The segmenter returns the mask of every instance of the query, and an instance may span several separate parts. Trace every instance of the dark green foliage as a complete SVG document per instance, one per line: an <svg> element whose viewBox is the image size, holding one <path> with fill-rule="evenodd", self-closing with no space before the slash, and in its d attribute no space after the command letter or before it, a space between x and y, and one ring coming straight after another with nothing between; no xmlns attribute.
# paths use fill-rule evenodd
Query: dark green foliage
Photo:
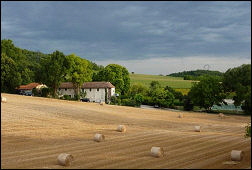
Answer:
<svg viewBox="0 0 252 170"><path fill-rule="evenodd" d="M153 100L152 102L152 97L150 96L143 96L143 100L142 104L148 105L152 105L153 106L155 104Z"/></svg>
<svg viewBox="0 0 252 170"><path fill-rule="evenodd" d="M85 90L84 92L80 92L80 98L85 98L87 94L87 92Z"/></svg>
<svg viewBox="0 0 252 170"><path fill-rule="evenodd" d="M79 101L80 99L80 95L78 94L76 95L74 95L74 100L75 100Z"/></svg>
<svg viewBox="0 0 252 170"><path fill-rule="evenodd" d="M136 106L140 106L142 104L143 100L143 95L141 94L136 94L134 98L136 105Z"/></svg>
<svg viewBox="0 0 252 170"><path fill-rule="evenodd" d="M193 110L193 106L194 106L191 100L188 96L184 96L184 109L185 111L189 111Z"/></svg>
<svg viewBox="0 0 252 170"><path fill-rule="evenodd" d="M226 71L223 77L223 84L225 91L225 92L232 93L230 92L235 92L235 94L233 97L233 98L235 102L233 103L237 106L241 104L243 105L242 107L245 111L246 113L251 114L251 64L244 64L240 66L235 68L229 69Z"/></svg>
<svg viewBox="0 0 252 170"><path fill-rule="evenodd" d="M213 104L218 104L222 102L225 97L223 87L219 81L215 78L211 76L207 76L198 83L195 83L188 94L194 105L196 105L204 108L208 111L210 111Z"/></svg>
<svg viewBox="0 0 252 170"><path fill-rule="evenodd" d="M165 89L161 87L160 83L157 81L152 81L150 84L150 88L148 94L151 98L151 102L149 103L156 105L156 104L162 107L169 107L173 106L174 102L174 95L168 90L170 89ZM144 100L146 103L146 99L149 100L148 98L145 98Z"/></svg>
<svg viewBox="0 0 252 170"><path fill-rule="evenodd" d="M97 63L90 62L91 66L93 71L99 71L105 68L103 67L105 66L99 65L95 64Z"/></svg>
<svg viewBox="0 0 252 170"><path fill-rule="evenodd" d="M105 67L105 68L101 70L97 73L95 73L93 77L93 81L107 81L112 83L116 88L116 92L121 94L124 95L129 90L130 86L130 81L129 74L128 70L124 67L120 65L116 64L110 64Z"/></svg>
<svg viewBox="0 0 252 170"><path fill-rule="evenodd" d="M111 102L110 104L117 105L121 105L121 99L115 96L113 96L110 98Z"/></svg>
<svg viewBox="0 0 252 170"><path fill-rule="evenodd" d="M107 94L108 94L107 89L106 87L105 89L105 103L108 103L108 99Z"/></svg>
<svg viewBox="0 0 252 170"><path fill-rule="evenodd" d="M137 104L135 100L133 99L122 99L121 101L122 105L127 106L133 106L133 107L137 106Z"/></svg>
<svg viewBox="0 0 252 170"><path fill-rule="evenodd" d="M50 89L48 88L42 88L41 91L41 97L48 97L48 96L50 93Z"/></svg>
<svg viewBox="0 0 252 170"><path fill-rule="evenodd" d="M1 47L2 53L4 53L13 60L16 64L17 71L20 75L21 76L21 80L20 85L23 84L23 85L26 84L33 82L35 82L35 72L39 66L40 58L47 55L39 52L34 52L19 48L14 46L12 40L1 40Z"/></svg>
<svg viewBox="0 0 252 170"><path fill-rule="evenodd" d="M66 57L63 53L59 51L56 51L51 54L52 55L46 56L47 57L41 59L41 66L37 73L37 76L38 74L40 81L38 82L41 82L54 90L52 92L53 97L56 97L56 91L58 88L60 84L64 79L67 73L70 68L70 66L69 62Z"/></svg>
<svg viewBox="0 0 252 170"><path fill-rule="evenodd" d="M251 124L248 124L245 128L245 137L251 137Z"/></svg>
<svg viewBox="0 0 252 170"><path fill-rule="evenodd" d="M40 95L36 88L33 88L32 90L32 94L35 96L40 96Z"/></svg>
<svg viewBox="0 0 252 170"><path fill-rule="evenodd" d="M155 90L159 88L161 88L161 84L157 81L152 81L150 84L150 88L151 90Z"/></svg>
<svg viewBox="0 0 252 170"><path fill-rule="evenodd" d="M1 92L15 93L17 91L14 89L20 85L22 80L21 77L20 73L18 71L17 65L13 59L9 57L4 53L1 53Z"/></svg>
<svg viewBox="0 0 252 170"><path fill-rule="evenodd" d="M221 80L223 75L224 74L218 71L202 70L197 70L193 71L186 71L175 73L173 73L166 76L179 77L184 77L184 80L199 80L203 78L203 77L208 75L209 76L213 76L217 78L219 79L217 80Z"/></svg>
<svg viewBox="0 0 252 170"><path fill-rule="evenodd" d="M38 51L36 52L23 49L14 46L12 40L7 40L3 39L5 40L1 40L1 60L3 60L1 66L2 75L1 78L1 86L2 84L1 92L6 92L13 93L15 92L15 88L21 85L25 85L29 83L36 82L45 84L49 87L55 90L50 90L52 94L55 94L56 87L61 81L65 81L69 80L70 76L65 74L64 73L67 68L69 63L64 59L65 57L63 53L57 51L52 54L44 54ZM103 69L104 67L88 61L83 59L89 63L88 68L97 72ZM80 69L75 69L76 74L72 72L74 76L79 78L76 73L84 72ZM92 81L92 74L88 74L91 78L87 81ZM8 73L8 67L13 69ZM61 80L56 82L57 77ZM2 57L3 53L7 56ZM8 62L8 64L4 64L4 62ZM15 79L12 78L15 77Z"/></svg>
<svg viewBox="0 0 252 170"><path fill-rule="evenodd" d="M179 99L181 102L183 98L183 96L182 92L176 91L171 87L167 86L163 89L166 90L168 90L170 92L174 95L175 99Z"/></svg>
<svg viewBox="0 0 252 170"><path fill-rule="evenodd" d="M65 95L63 96L64 100L71 100L71 97L69 95Z"/></svg>
<svg viewBox="0 0 252 170"><path fill-rule="evenodd" d="M66 75L65 77L66 81L69 81L73 83L75 93L76 97L75 99L78 100L80 99L80 88L81 86L84 82L88 82L92 80L92 67L91 63L87 60L83 59L73 54L66 56L68 66L67 64L66 69Z"/></svg>
<svg viewBox="0 0 252 170"><path fill-rule="evenodd" d="M130 98L134 98L136 94L141 94L143 96L147 95L148 89L148 88L141 84L135 84L131 86L127 94Z"/></svg>

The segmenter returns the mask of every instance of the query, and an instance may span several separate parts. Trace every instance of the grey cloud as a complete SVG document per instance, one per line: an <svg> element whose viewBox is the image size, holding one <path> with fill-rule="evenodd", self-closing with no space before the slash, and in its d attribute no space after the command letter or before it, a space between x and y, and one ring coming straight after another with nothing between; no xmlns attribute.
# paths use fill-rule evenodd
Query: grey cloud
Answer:
<svg viewBox="0 0 252 170"><path fill-rule="evenodd" d="M68 1L37 1L39 2L2 2L1 30L2 38L8 38L13 40L15 44L22 48L33 50L39 50L46 53L50 53L57 49L62 51L67 54L73 53L91 60L98 60L119 59L123 60L142 59L147 59L155 57L174 57L178 56L185 57L194 55L211 56L238 56L242 55L248 58L251 56L251 22L251 6L249 2L201 2L185 1L181 2L161 1L157 2L151 1L141 2L137 1L131 2L108 2L96 1L92 2L84 1L76 1L72 2Z"/></svg>

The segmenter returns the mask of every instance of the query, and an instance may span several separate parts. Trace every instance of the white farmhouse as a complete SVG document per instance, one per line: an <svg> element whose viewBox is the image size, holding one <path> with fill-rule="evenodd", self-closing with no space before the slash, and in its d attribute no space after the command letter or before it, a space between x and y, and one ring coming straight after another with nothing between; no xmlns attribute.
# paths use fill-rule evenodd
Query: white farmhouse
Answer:
<svg viewBox="0 0 252 170"><path fill-rule="evenodd" d="M114 96L115 94L115 86L114 86L109 82L85 82L81 87L81 92L86 92L86 97L84 98L88 98L91 102L105 102L105 95L107 95L107 100L110 101L111 96ZM61 83L60 88L59 86L58 92L60 96L67 95L68 95L72 98L74 98L75 93L74 92L73 84L70 82L63 82L65 83Z"/></svg>

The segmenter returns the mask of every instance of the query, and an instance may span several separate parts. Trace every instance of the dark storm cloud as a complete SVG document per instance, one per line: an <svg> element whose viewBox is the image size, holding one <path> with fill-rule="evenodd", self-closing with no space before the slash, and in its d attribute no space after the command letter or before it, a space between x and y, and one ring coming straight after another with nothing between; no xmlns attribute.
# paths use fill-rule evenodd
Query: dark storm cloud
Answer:
<svg viewBox="0 0 252 170"><path fill-rule="evenodd" d="M17 46L32 50L39 50L45 53L51 53L56 50L60 50L66 54L74 53L82 57L92 60L118 60L149 59L155 57L172 57L203 56L208 57L213 56L250 58L251 54L251 6L250 2L185 2L153 1L139 2L135 1L131 2L112 2L100 1L86 2L77 1L73 2L67 1L58 2L42 1L38 2L34 1L26 2L1 2L2 7L1 26L2 39L6 38L12 39Z"/></svg>

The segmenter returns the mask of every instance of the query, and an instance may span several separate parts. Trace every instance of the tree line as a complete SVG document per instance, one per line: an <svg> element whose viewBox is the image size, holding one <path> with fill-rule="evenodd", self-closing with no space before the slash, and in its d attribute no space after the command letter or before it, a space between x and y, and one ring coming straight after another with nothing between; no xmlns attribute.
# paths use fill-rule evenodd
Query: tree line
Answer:
<svg viewBox="0 0 252 170"><path fill-rule="evenodd" d="M53 97L57 98L57 90L62 82L71 82L73 83L76 99L80 99L80 89L81 85L85 82L94 81L108 81L116 86L116 92L120 94L124 94L129 88L130 84L129 72L126 68L117 64L110 64L105 67L102 66L80 57L74 54L66 55L64 53L57 50L50 54L44 54L40 52L35 52L15 47L12 40L1 40L1 92L15 93L17 87L33 82L45 84L49 87L48 93Z"/></svg>
<svg viewBox="0 0 252 170"><path fill-rule="evenodd" d="M219 82L223 76L224 73L217 71L206 70L202 70L198 69L198 70L189 71L185 71L176 73L173 73L166 76L179 77L183 77L185 81L186 80L201 80L205 76L207 75L214 76L219 79Z"/></svg>
<svg viewBox="0 0 252 170"><path fill-rule="evenodd" d="M212 104L220 105L227 96L231 94L236 106L241 105L243 109L247 113L251 114L251 64L244 64L238 67L229 69L221 75L216 72L210 71L214 74L205 74L207 70L188 73L201 77L199 82L195 82L187 95L183 96L181 92L177 92L172 88L168 86L162 88L158 81L154 81L150 83L149 87L146 87L141 84L130 85L130 79L128 70L123 66L116 64L110 64L104 67L74 54L67 55L57 50L50 54L44 54L40 52L35 52L15 47L11 40L1 40L1 92L16 93L15 89L21 85L36 82L45 84L49 87L48 92L51 96L57 98L57 90L62 82L73 82L76 100L80 99L80 87L84 82L93 81L110 81L116 88L116 93L120 93L119 97L114 96L110 99L112 104L132 106L140 106L141 104L156 105L163 107L175 108L176 105L183 105L184 110L192 110L193 106L198 106L205 109L210 112Z"/></svg>
<svg viewBox="0 0 252 170"><path fill-rule="evenodd" d="M112 104L126 105L131 106L139 106L142 104L153 105L157 105L160 107L172 108L176 108L176 106L183 106L183 109L188 111L193 110L193 106L199 106L200 108L204 108L206 112L211 112L211 108L214 104L218 105L225 104L225 100L228 96L232 96L235 106L242 106L242 108L247 114L251 114L251 64L244 64L238 67L231 68L226 71L221 78L214 75L206 75L202 76L199 82L194 82L192 87L187 95L182 95L182 93L174 90L174 89L168 86L162 88L158 81L152 81L148 87L138 84L132 85L129 90L125 95L118 97L112 97Z"/></svg>

